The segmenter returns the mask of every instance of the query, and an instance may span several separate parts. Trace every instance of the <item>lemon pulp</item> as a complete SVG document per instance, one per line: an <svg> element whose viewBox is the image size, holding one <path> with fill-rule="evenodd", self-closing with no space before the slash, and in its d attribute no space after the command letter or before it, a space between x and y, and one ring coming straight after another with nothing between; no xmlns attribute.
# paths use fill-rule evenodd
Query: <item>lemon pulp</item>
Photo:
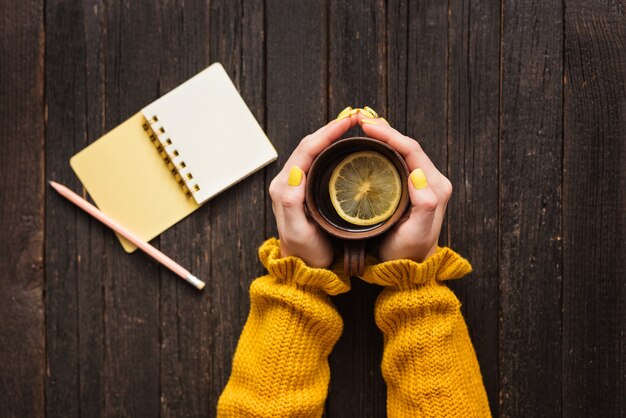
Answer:
<svg viewBox="0 0 626 418"><path fill-rule="evenodd" d="M356 225L367 226L379 223L389 218L395 211L400 200L402 184L398 173L393 163L379 153L371 151L362 151L351 154L342 160L333 171L329 183L329 193L332 204L339 216L346 221Z"/></svg>

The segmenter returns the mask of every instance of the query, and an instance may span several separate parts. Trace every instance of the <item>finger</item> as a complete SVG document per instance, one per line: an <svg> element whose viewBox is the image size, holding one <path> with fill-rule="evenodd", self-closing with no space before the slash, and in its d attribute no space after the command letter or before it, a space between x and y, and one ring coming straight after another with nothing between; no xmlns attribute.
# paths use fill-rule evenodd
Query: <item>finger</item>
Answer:
<svg viewBox="0 0 626 418"><path fill-rule="evenodd" d="M389 122L386 119L382 118L372 118L362 115L360 115L359 119L359 123L362 128L364 124L365 125L373 125L390 126Z"/></svg>
<svg viewBox="0 0 626 418"><path fill-rule="evenodd" d="M430 231L439 205L439 200L437 196L429 185L426 175L421 168L417 168L409 175L409 194L412 206L411 210L410 221L419 227L420 231Z"/></svg>
<svg viewBox="0 0 626 418"><path fill-rule="evenodd" d="M283 230L284 234L287 239L296 239L301 238L302 232L309 230L309 222L304 211L305 193L306 179L303 171L298 166L293 166L290 171L286 189L284 190L281 201L283 217Z"/></svg>
<svg viewBox="0 0 626 418"><path fill-rule="evenodd" d="M358 122L361 126L363 123L367 123L376 124L381 123L386 125L390 125L385 119L379 116L375 110L368 106L364 106L363 108L356 109Z"/></svg>
<svg viewBox="0 0 626 418"><path fill-rule="evenodd" d="M392 233L385 237L380 249L380 258L385 261L400 258L407 258L422 262L436 245L433 241L433 231L437 230L438 214L441 204L436 194L430 186L423 170L419 168L410 173L408 189L411 203L411 208L408 218L396 226Z"/></svg>
<svg viewBox="0 0 626 418"><path fill-rule="evenodd" d="M351 127L355 126L358 121L358 113L360 109L353 109L353 108L349 106L345 108L338 114L336 120L335 118L335 123L337 123L345 119L350 119L351 123Z"/></svg>
<svg viewBox="0 0 626 418"><path fill-rule="evenodd" d="M434 178L435 174L441 174L423 150L417 141L402 134L393 128L385 124L377 123L368 123L364 120L361 126L367 135L386 143L400 153L405 160L410 170L414 170L419 167L423 169L428 176Z"/></svg>
<svg viewBox="0 0 626 418"><path fill-rule="evenodd" d="M294 165L299 167L305 172L307 172L312 162L319 153L339 138L357 123L355 118L350 117L337 121L331 122L304 138L296 148L282 170L286 172Z"/></svg>

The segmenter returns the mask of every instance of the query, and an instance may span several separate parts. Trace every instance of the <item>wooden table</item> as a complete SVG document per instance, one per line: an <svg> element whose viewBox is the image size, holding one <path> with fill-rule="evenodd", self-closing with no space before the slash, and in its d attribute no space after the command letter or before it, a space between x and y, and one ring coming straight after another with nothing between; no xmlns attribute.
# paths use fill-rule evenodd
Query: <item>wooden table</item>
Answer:
<svg viewBox="0 0 626 418"><path fill-rule="evenodd" d="M0 27L1 212L0 275L0 416L94 417L99 416L214 416L217 399L229 376L233 351L249 309L248 286L263 271L255 253L262 240L277 233L266 188L300 139L348 105L373 107L422 146L455 186L441 240L473 261L474 274L451 285L461 300L495 417L617 417L625 414L625 185L625 5L621 0L499 1L253 1L44 1L2 1ZM68 158L153 100L216 60L221 61L279 152L279 161L222 194L153 242L205 280L208 287L200 293L141 254L126 255L111 232L70 205L45 185L51 178L83 191L68 165ZM373 304L380 289L355 279L351 293L333 298L345 321L345 330L330 359L332 379L326 410L329 417L380 417L385 415L385 386L379 371L383 341L373 322Z"/></svg>

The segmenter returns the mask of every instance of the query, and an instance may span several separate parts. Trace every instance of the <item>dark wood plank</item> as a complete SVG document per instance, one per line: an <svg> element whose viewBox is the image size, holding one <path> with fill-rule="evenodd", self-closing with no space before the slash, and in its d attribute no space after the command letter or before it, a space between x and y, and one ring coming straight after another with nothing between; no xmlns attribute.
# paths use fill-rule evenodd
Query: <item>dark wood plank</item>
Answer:
<svg viewBox="0 0 626 418"><path fill-rule="evenodd" d="M159 304L159 271L164 271L158 264L142 254L136 253L129 257L121 257L122 263L108 274L104 286L104 298L105 356L104 371L105 415L146 415L156 416L159 412ZM106 11L107 45L106 56L106 129L110 129L144 106L158 97L159 70L161 65L159 27L154 23L158 21L158 3L145 1L140 4L136 2L108 5ZM106 241L105 251L115 254L123 254L117 242ZM157 237L155 244L160 243Z"/></svg>
<svg viewBox="0 0 626 418"><path fill-rule="evenodd" d="M296 8L288 1L278 1L266 2L266 16L265 21L267 33L266 44L266 132L278 151L278 160L267 169L265 189L282 168L287 160L302 138L327 123L327 3L322 0L315 0L300 3ZM278 236L269 194L266 199L266 236ZM334 367L331 371L331 381L336 377Z"/></svg>
<svg viewBox="0 0 626 418"><path fill-rule="evenodd" d="M500 217L500 416L560 416L561 410L561 239L562 115L562 4L560 0L546 1L527 0L518 2L509 1L503 2L502 23L501 100L499 177Z"/></svg>
<svg viewBox="0 0 626 418"><path fill-rule="evenodd" d="M390 100L402 100L403 93L406 104L406 130L405 134L417 140L440 171L446 174L447 170L447 88L448 66L448 3L436 0L429 0L417 2L408 2L407 12L408 28L407 40L408 46L406 69L406 86L404 91L389 92ZM447 240L444 235L441 241ZM445 225L443 231L447 229Z"/></svg>
<svg viewBox="0 0 626 418"><path fill-rule="evenodd" d="M449 8L447 3L435 0L429 0L418 2L408 2L407 11L408 28L407 39L408 48L406 70L406 90L395 93L400 97L404 92L406 103L406 135L417 140L438 169L446 176L448 168L448 146L447 142L448 126L447 116L448 100L448 54L448 32ZM448 241L448 216L446 215L442 227L439 244L446 245Z"/></svg>
<svg viewBox="0 0 626 418"><path fill-rule="evenodd" d="M387 109L383 115L393 127L401 132L405 133L407 128L408 75L409 35L409 17L407 0L389 0L387 6L386 45L387 55Z"/></svg>
<svg viewBox="0 0 626 418"><path fill-rule="evenodd" d="M478 358L493 415L498 417L498 329L499 293L497 248L498 244L498 135L499 87L500 4L488 1L477 1L455 0L450 2L449 25L448 124L448 173L454 189L454 194L448 205L449 236L448 245L471 261L473 268L473 274L462 280L450 282L449 285L461 300L464 314Z"/></svg>
<svg viewBox="0 0 626 418"><path fill-rule="evenodd" d="M333 117L346 106L361 107L368 105L385 116L387 107L386 70L386 39L387 23L385 1L361 1L357 2L333 2L329 4L328 26L329 70L328 89L329 117ZM375 300L381 288L370 285L354 277L351 292L335 298L335 302L344 322L344 331L330 358L332 374L330 393L327 403L327 413L329 417L349 415L363 417L377 417L386 415L386 388L380 372L380 364L382 357L382 335L375 325L373 312Z"/></svg>
<svg viewBox="0 0 626 418"><path fill-rule="evenodd" d="M441 172L447 173L448 146L447 142L448 72L448 3L434 0L415 2L407 2L403 0L391 0L388 5L387 39L388 89L387 95L389 111L388 120L395 128L418 141L428 155ZM447 217L443 225L440 240L441 246L448 241Z"/></svg>
<svg viewBox="0 0 626 418"><path fill-rule="evenodd" d="M1 176L0 227L2 233L0 267L0 358L0 416L32 417L44 414L45 333L43 256L44 252L44 157L43 153L44 135L44 14L42 2L4 2L0 19L0 50L3 56L0 73L0 120L3 130L0 142L3 151L0 155Z"/></svg>
<svg viewBox="0 0 626 418"><path fill-rule="evenodd" d="M145 415L156 416L159 412L159 285L158 276L161 266L138 251L128 257L107 230L107 236L103 245L103 253L108 256L103 270L104 324L104 360L102 369L104 385L104 415ZM103 4L106 33L105 68L105 131L109 130L158 97L158 80L160 64L160 41L155 23L158 19L158 9L153 1Z"/></svg>
<svg viewBox="0 0 626 418"><path fill-rule="evenodd" d="M102 288L103 274L93 274L94 271L102 271L104 265L101 258L104 239L111 239L110 232L98 225L94 229L89 219L79 212L74 212L76 229L75 236L87 238L76 242L79 247L87 243L89 250L85 252L77 251L76 272L78 281L78 353L79 375L79 395L78 406L80 414L84 416L98 416L103 409L103 395L104 323L102 314L105 308ZM82 14L84 33L74 33L78 41L84 36L84 45L76 45L85 57L84 66L84 79L78 77L85 90L80 92L79 100L86 100L86 110L77 106L75 114L80 116L85 132L79 137L77 132L76 145L92 140L105 133L105 109L104 105L105 91L105 46L106 39L103 35L104 21L104 8L102 2L96 2L90 6L84 6L81 10ZM60 166L55 164L62 176L67 176L67 154L57 156L66 164ZM75 190L84 190L71 174L71 183L77 186ZM55 408L54 415L63 415L64 410ZM47 235L47 241L54 242L51 236ZM63 315L63 309L55 311ZM62 351L55 354L62 356ZM80 278L90 278L85 281Z"/></svg>
<svg viewBox="0 0 626 418"><path fill-rule="evenodd" d="M91 249L101 253L102 229L51 190L46 197L46 347L48 363L46 386L46 415L52 417L60 416L75 417L80 416L81 382L81 370L80 329L82 324L88 327L88 332L93 331L91 340L97 344L90 353L92 363L87 357L82 358L90 372L91 388L102 390L100 369L102 365L97 359L102 358L102 292L98 287L104 279L101 274L90 274L91 270L101 268L100 257L91 257ZM86 52L83 9L79 5L65 8L57 2L46 2L47 35L46 40L46 88L48 121L46 133L46 177L67 185L80 193L82 188L70 170L68 160L73 151L77 151L87 144L86 79ZM79 306L81 302L79 280L84 277L83 285L92 291L81 295L92 296L92 304L82 315ZM90 398L96 408L102 406L102 396ZM100 116L103 105L99 103L95 107L94 118ZM99 124L91 126L92 131L98 132ZM94 93L102 91L96 87Z"/></svg>
<svg viewBox="0 0 626 418"><path fill-rule="evenodd" d="M564 230L563 253L563 416L588 416L621 417L626 415L626 374L624 341L626 312L624 276L626 248L626 172L624 148L626 113L625 83L626 65L626 20L623 9L613 2L589 2L577 0L566 0L565 5L565 51L563 220Z"/></svg>
<svg viewBox="0 0 626 418"><path fill-rule="evenodd" d="M306 1L296 7L290 7L290 1L273 1L267 3L266 18L267 39L266 44L266 64L267 68L266 83L266 107L267 133L277 150L278 160L268 168L265 185L267 190L271 181L281 169L302 138L325 124L330 116L327 112L327 11L326 2L322 0ZM266 200L266 236L277 236L276 225L269 196Z"/></svg>
<svg viewBox="0 0 626 418"><path fill-rule="evenodd" d="M46 384L46 408L49 416L147 415L156 416L159 412L159 342L158 266L140 252L127 256L111 232L55 194L48 194L46 223L47 335L49 374ZM47 41L47 71L48 125L46 143L47 177L61 180L77 190L82 189L69 168L69 157L108 130L114 127L157 96L159 59L159 40L154 31L157 10L147 2L141 5L69 4L51 1L46 3Z"/></svg>
<svg viewBox="0 0 626 418"><path fill-rule="evenodd" d="M211 416L215 406L207 402L213 386L211 371L213 356L210 349L212 329L209 325L212 286L216 285L210 273L210 205L206 205L159 236L161 249L207 283L206 288L201 292L180 279L168 270L160 270L160 392L161 416ZM183 8L176 2L164 2L159 10L161 53L159 76L159 96L167 93L209 65L209 9L203 1L186 1ZM219 286L225 284L218 279Z"/></svg>
<svg viewBox="0 0 626 418"><path fill-rule="evenodd" d="M223 193L210 202L210 259L206 261L210 267L209 287L205 291L210 293L210 320L212 332L210 348L211 358L210 368L211 384L208 400L212 413L230 374L232 358L239 336L249 310L249 283L262 273L262 266L258 260L257 249L265 237L265 192L263 172L259 172ZM210 62L221 61L258 121L263 125L264 117L264 11L263 2L259 0L249 0L235 1L224 0L211 2L210 19Z"/></svg>

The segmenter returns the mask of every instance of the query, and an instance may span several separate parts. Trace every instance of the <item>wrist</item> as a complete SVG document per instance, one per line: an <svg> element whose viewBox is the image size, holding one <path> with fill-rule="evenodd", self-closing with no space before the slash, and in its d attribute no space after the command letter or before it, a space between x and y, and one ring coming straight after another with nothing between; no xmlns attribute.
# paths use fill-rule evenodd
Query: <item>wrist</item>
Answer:
<svg viewBox="0 0 626 418"><path fill-rule="evenodd" d="M332 249L329 251L323 248L318 250L310 248L301 248L297 246L290 246L285 243L283 239L278 240L280 253L280 257L284 258L289 257L296 257L302 260L308 267L315 268L328 269L331 265L333 261L333 256Z"/></svg>
<svg viewBox="0 0 626 418"><path fill-rule="evenodd" d="M350 289L349 278L338 274L330 269L314 267L306 263L306 261L299 257L294 255L282 255L280 247L280 240L273 238L269 238L259 249L259 258L271 277L278 283L298 287L304 287L312 289L318 289L330 295L334 295L346 292Z"/></svg>
<svg viewBox="0 0 626 418"><path fill-rule="evenodd" d="M406 289L412 288L429 283L433 283L447 280L460 278L471 272L471 266L469 262L449 248L445 247L436 247L434 254L426 259L422 262L417 262L407 258L395 259L378 263L367 263L364 275L360 278L370 283Z"/></svg>
<svg viewBox="0 0 626 418"><path fill-rule="evenodd" d="M433 245L424 247L425 246L416 246L412 247L408 246L404 246L400 248L395 249L385 245L381 246L379 253L379 259L383 262L404 259L413 261L419 263L425 262L427 259L436 254L438 248L436 244Z"/></svg>

